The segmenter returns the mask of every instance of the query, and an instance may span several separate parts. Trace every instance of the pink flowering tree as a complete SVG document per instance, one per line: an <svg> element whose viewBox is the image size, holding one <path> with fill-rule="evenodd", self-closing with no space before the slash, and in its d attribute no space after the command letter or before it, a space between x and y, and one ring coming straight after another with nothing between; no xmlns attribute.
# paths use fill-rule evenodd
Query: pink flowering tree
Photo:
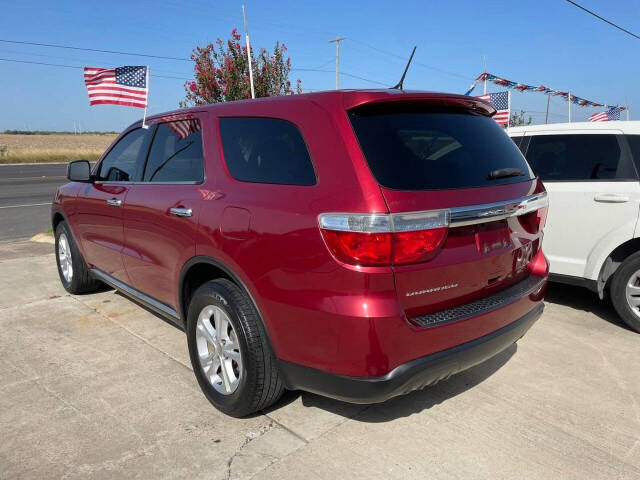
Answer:
<svg viewBox="0 0 640 480"><path fill-rule="evenodd" d="M240 44L241 36L234 28L231 33L231 38L224 42L220 39L208 45L194 49L191 58L194 62L194 80L185 82L186 97L179 104L184 107L251 98L247 53L246 46ZM255 95L261 97L294 94L289 77L291 66L290 58L285 58L286 46L277 42L272 53L263 48L254 56L252 47L252 61ZM296 92L301 94L301 80L296 81Z"/></svg>

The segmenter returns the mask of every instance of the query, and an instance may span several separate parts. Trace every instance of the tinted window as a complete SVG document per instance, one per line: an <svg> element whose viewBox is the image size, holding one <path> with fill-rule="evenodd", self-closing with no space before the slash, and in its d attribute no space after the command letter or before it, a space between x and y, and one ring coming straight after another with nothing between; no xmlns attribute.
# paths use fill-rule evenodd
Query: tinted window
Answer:
<svg viewBox="0 0 640 480"><path fill-rule="evenodd" d="M145 169L143 180L147 182L201 182L203 178L203 158L201 134L199 121L194 119L159 124L155 134Z"/></svg>
<svg viewBox="0 0 640 480"><path fill-rule="evenodd" d="M464 188L520 182L531 178L531 173L524 158L514 143L491 118L462 113L428 111L421 107L401 107L367 108L349 112L351 122L367 162L378 183L387 188L403 190L422 190ZM489 179L491 173L504 169L515 169L522 174L517 176L507 176Z"/></svg>
<svg viewBox="0 0 640 480"><path fill-rule="evenodd" d="M636 178L633 167L629 161L621 161L621 152L616 135L599 134L590 135L540 135L532 136L527 152L527 158L534 172L544 181L570 181L628 179Z"/></svg>
<svg viewBox="0 0 640 480"><path fill-rule="evenodd" d="M632 155L633 155L636 165L640 165L640 135L627 135L626 138L630 147Z"/></svg>
<svg viewBox="0 0 640 480"><path fill-rule="evenodd" d="M523 156L526 152L530 137L520 136L514 136L516 137L511 137L511 138L516 145L523 154Z"/></svg>
<svg viewBox="0 0 640 480"><path fill-rule="evenodd" d="M133 181L137 180L138 169L141 168L147 150L148 140L148 131L140 128L130 131L126 136L125 136L114 146L101 163L98 174L98 180L109 181Z"/></svg>
<svg viewBox="0 0 640 480"><path fill-rule="evenodd" d="M315 175L306 145L298 128L290 122L278 119L262 118L220 118L220 131L226 164L232 176L238 180L249 182L296 185L315 185Z"/></svg>

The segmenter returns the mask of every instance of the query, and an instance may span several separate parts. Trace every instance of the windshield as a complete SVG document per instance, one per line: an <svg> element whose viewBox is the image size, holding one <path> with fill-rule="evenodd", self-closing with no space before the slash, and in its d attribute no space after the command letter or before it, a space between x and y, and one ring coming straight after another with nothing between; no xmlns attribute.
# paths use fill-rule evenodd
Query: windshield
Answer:
<svg viewBox="0 0 640 480"><path fill-rule="evenodd" d="M491 118L460 112L437 112L413 108L400 110L396 107L364 108L347 112L367 163L378 183L383 187L399 190L420 190L453 189L500 185L530 180L533 176L526 161L514 143Z"/></svg>

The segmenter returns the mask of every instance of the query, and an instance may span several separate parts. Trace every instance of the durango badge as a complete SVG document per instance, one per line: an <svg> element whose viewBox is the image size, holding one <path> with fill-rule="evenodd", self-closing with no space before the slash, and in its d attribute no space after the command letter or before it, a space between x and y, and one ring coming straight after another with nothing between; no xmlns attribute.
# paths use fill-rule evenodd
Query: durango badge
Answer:
<svg viewBox="0 0 640 480"><path fill-rule="evenodd" d="M432 293L436 292L450 289L458 287L458 283L454 283L456 284L450 284L421 290L409 292L405 293L407 297L418 295L424 295L422 294Z"/></svg>

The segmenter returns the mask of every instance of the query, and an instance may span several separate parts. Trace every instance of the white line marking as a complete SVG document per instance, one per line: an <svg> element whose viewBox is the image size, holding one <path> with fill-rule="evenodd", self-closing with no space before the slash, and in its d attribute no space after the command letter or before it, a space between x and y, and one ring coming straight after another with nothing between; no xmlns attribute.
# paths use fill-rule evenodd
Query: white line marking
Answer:
<svg viewBox="0 0 640 480"><path fill-rule="evenodd" d="M51 205L52 203L50 202L48 203L29 204L21 205L16 205L4 206L0 206L0 209L14 208L23 207L31 207L38 206Z"/></svg>

